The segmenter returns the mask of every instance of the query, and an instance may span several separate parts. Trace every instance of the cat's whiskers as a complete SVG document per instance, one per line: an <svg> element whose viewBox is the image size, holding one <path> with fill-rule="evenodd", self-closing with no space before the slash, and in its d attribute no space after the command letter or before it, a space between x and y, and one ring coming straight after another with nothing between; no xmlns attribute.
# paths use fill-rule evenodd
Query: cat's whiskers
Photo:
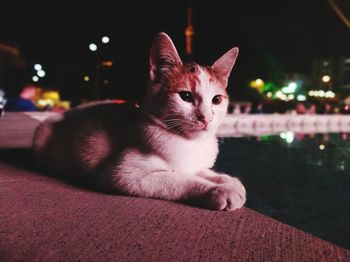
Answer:
<svg viewBox="0 0 350 262"><path fill-rule="evenodd" d="M173 131L171 132L175 132L177 134L181 134L185 130L183 126L185 122L184 119L180 118L170 118L164 120L164 121L166 124L167 129ZM184 117L182 115L178 114L178 116Z"/></svg>

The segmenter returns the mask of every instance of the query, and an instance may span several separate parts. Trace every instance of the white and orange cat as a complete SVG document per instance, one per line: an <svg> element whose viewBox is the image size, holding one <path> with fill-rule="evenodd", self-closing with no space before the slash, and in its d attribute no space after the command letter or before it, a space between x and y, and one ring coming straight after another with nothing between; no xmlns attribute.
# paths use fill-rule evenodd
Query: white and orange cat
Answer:
<svg viewBox="0 0 350 262"><path fill-rule="evenodd" d="M140 109L126 104L103 103L74 109L59 117L47 120L39 126L34 137L33 146L40 162L44 167L60 175L73 176L90 180L102 190L135 196L186 202L217 210L232 210L242 207L246 200L246 190L238 179L225 174L219 174L211 170L218 154L218 143L215 134L226 113L229 98L226 89L228 78L238 54L238 48L233 48L226 53L211 66L203 66L193 63L183 64L171 39L164 33L159 33L154 39L150 52L150 79L147 93Z"/></svg>

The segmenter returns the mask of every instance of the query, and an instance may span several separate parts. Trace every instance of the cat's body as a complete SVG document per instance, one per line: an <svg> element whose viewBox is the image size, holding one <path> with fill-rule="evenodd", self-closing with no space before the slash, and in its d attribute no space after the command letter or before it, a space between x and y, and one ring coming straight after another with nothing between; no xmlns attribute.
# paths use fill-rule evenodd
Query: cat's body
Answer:
<svg viewBox="0 0 350 262"><path fill-rule="evenodd" d="M92 181L101 189L130 195L188 202L219 210L231 210L241 207L245 201L245 189L238 179L230 176L216 173L210 169L214 164L219 150L215 133L226 112L228 97L226 92L227 78L232 68L238 53L238 49L232 49L210 67L204 67L193 63L183 65L169 37L162 33L157 36L152 45L150 59L150 85L143 104L140 108L127 105L119 105L111 103L105 103L75 109L56 119L47 120L38 127L34 140L34 148L42 165L57 173L86 178Z"/></svg>

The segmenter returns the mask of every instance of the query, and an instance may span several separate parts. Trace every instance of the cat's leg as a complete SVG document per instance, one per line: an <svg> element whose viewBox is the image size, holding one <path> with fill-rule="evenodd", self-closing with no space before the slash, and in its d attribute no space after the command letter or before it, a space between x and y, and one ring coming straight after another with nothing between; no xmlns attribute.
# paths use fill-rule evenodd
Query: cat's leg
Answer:
<svg viewBox="0 0 350 262"><path fill-rule="evenodd" d="M245 190L242 194L242 189L239 185L232 183L221 184L219 185L195 175L188 175L180 174L169 171L154 171L138 170L139 172L131 174L131 173L125 176L128 172L124 172L115 176L114 185L117 191L130 195L152 198L185 202L216 210L226 210L231 211L243 206L245 201Z"/></svg>
<svg viewBox="0 0 350 262"><path fill-rule="evenodd" d="M239 182L238 178L222 173L217 173L214 171L210 169L204 169L202 170L196 174L196 175L214 183L218 184L234 182L238 180Z"/></svg>
<svg viewBox="0 0 350 262"><path fill-rule="evenodd" d="M162 159L153 155L145 155L138 152L130 150L123 155L122 159L111 165L105 171L103 177L110 181L115 191L129 195L143 197L185 202L217 210L233 210L242 207L245 201L245 190L242 194L244 187L233 183L217 184L202 177L192 174L181 173L170 170L166 162Z"/></svg>

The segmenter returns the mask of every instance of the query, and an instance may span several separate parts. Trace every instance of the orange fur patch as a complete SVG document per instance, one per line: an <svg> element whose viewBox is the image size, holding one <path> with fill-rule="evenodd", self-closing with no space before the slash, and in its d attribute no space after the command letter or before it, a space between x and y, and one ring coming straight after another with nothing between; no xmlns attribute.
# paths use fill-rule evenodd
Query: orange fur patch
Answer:
<svg viewBox="0 0 350 262"><path fill-rule="evenodd" d="M170 70L163 73L163 77L162 82L166 82L168 87L171 92L178 92L182 90L186 90L194 92L196 87L199 83L199 77L200 69L209 74L209 78L211 82L216 82L225 89L226 85L226 79L214 70L212 68L208 67L201 66L195 63L186 63L188 64L180 65L176 66Z"/></svg>

